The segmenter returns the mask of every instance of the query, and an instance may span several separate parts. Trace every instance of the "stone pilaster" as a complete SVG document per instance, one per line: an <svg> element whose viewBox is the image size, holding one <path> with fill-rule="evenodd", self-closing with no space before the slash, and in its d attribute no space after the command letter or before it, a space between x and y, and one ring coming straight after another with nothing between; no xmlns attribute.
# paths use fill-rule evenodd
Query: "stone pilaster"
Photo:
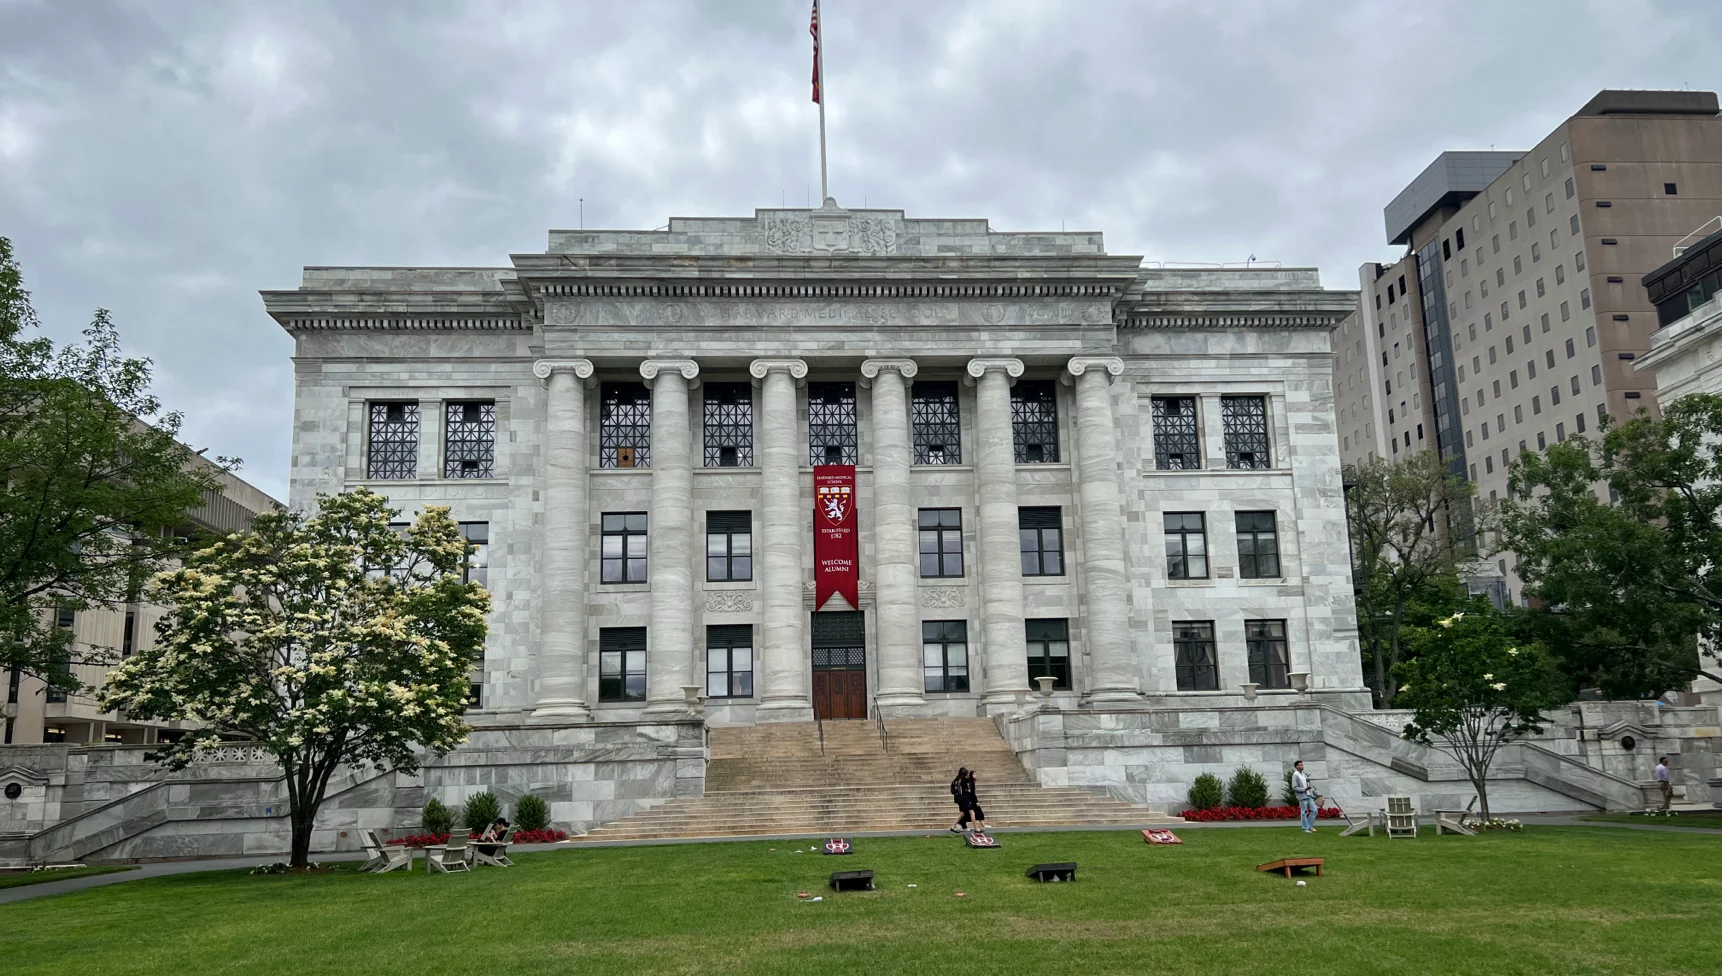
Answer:
<svg viewBox="0 0 1722 976"><path fill-rule="evenodd" d="M694 681L694 657L692 563L694 553L691 492L692 448L690 425L689 383L697 377L700 367L691 360L648 360L640 365L640 373L652 391L651 448L652 481L649 526L650 623L648 633L647 680L647 714L684 713L687 707L682 686L704 683Z"/></svg>
<svg viewBox="0 0 1722 976"><path fill-rule="evenodd" d="M802 537L810 521L811 508L802 497L800 472L803 447L799 435L795 389L808 373L805 361L797 359L760 359L750 365L750 374L761 383L759 456L762 478L760 549L759 565L763 608L762 633L756 637L758 706L756 712L757 721L804 721L812 719L810 691L810 652L804 636Z"/></svg>
<svg viewBox="0 0 1722 976"><path fill-rule="evenodd" d="M587 704L586 629L586 574L588 550L587 475L587 431L584 389L594 367L587 359L536 361L533 374L546 383L544 522L540 537L540 646L536 661L538 695L533 717L579 721L592 717Z"/></svg>
<svg viewBox="0 0 1722 976"><path fill-rule="evenodd" d="M1132 659L1129 620L1129 586L1124 548L1122 492L1117 470L1118 450L1111 386L1112 377L1123 374L1122 360L1111 357L1073 357L1066 367L1076 381L1077 477L1083 545L1082 590L1086 608L1083 630L1090 655L1089 702L1140 701L1137 673Z"/></svg>
<svg viewBox="0 0 1722 976"><path fill-rule="evenodd" d="M979 358L968 361L967 371L977 385L975 472L978 503L979 553L985 674L983 708L990 712L1014 708L1015 692L1028 689L1014 444L1009 392L1012 380L1024 373L1022 361L1012 358Z"/></svg>
<svg viewBox="0 0 1722 976"><path fill-rule="evenodd" d="M915 361L904 359L869 359L860 364L863 378L871 380L873 436L873 525L879 672L878 702L881 707L917 707L925 705L917 593L917 557L915 515L909 481L912 454L906 384L919 371Z"/></svg>

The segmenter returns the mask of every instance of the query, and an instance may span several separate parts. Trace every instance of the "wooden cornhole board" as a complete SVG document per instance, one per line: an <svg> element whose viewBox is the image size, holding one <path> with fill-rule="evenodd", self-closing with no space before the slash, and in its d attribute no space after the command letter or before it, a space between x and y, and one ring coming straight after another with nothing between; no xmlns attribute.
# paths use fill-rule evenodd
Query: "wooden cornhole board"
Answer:
<svg viewBox="0 0 1722 976"><path fill-rule="evenodd" d="M1140 830L1146 843L1156 845L1178 845L1183 842L1171 830L1163 828L1148 828Z"/></svg>
<svg viewBox="0 0 1722 976"><path fill-rule="evenodd" d="M995 838L985 833L976 831L969 833L965 836L966 845L971 848L995 849L1003 847Z"/></svg>
<svg viewBox="0 0 1722 976"><path fill-rule="evenodd" d="M1321 876L1324 859L1319 857L1311 858L1284 858L1257 865L1256 870L1260 872L1277 872L1282 871L1289 880L1295 871L1301 873L1313 867L1317 876Z"/></svg>

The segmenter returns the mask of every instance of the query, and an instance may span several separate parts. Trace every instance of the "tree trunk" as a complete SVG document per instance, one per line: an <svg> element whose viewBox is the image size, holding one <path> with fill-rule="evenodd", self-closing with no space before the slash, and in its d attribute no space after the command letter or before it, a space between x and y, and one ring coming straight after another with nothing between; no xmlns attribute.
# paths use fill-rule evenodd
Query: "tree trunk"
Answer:
<svg viewBox="0 0 1722 976"><path fill-rule="evenodd" d="M1386 690L1386 672L1382 647L1382 641L1379 634L1373 634L1370 642L1373 655L1375 677L1376 679L1373 691L1377 708L1385 708L1387 703Z"/></svg>
<svg viewBox="0 0 1722 976"><path fill-rule="evenodd" d="M1471 776L1474 787L1476 789L1481 818L1485 824L1490 818L1489 804L1486 783L1486 770L1479 772L1473 772Z"/></svg>
<svg viewBox="0 0 1722 976"><path fill-rule="evenodd" d="M289 867L296 870L306 870L309 866L309 851L316 810L314 805L309 811L292 810L290 815L291 833L291 849Z"/></svg>

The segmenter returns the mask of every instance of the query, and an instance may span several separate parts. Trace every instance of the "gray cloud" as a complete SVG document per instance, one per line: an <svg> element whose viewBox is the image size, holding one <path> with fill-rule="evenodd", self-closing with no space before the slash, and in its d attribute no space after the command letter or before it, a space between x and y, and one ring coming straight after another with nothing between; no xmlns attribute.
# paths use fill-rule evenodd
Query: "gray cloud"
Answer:
<svg viewBox="0 0 1722 976"><path fill-rule="evenodd" d="M600 3L123 2L0 0L0 233L14 238L48 328L70 337L97 305L113 309L131 350L155 358L163 398L187 412L190 441L247 459L246 477L283 496L290 440L291 344L264 314L255 290L293 286L303 264L503 264L508 253L542 249L547 227L576 225L583 197L586 226L659 227L672 215L738 214L817 196L816 109L809 101L808 4L802 0ZM1380 208L1442 148L1527 147L1602 87L1716 87L1722 5L1634 0L1486 3L1233 2L1229 3L830 0L826 9L832 192L845 204L902 207L912 215L989 216L1000 229L1078 227L1105 231L1110 250L1164 260L1272 259L1321 267L1330 286L1351 287L1357 264L1392 254L1382 239Z"/></svg>

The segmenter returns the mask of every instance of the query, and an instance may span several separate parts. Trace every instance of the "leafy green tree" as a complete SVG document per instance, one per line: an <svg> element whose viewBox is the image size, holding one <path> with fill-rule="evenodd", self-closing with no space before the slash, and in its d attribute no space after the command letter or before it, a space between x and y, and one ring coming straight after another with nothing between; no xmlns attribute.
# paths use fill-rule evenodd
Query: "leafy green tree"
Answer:
<svg viewBox="0 0 1722 976"><path fill-rule="evenodd" d="M1713 662L1722 637L1722 397L1691 394L1665 406L1661 419L1644 414L1606 431L1600 440L1578 437L1515 461L1510 498L1503 508L1504 543L1517 555L1518 572L1538 607L1530 619L1571 678L1620 698L1654 697L1703 675L1722 681ZM1710 653L1699 656L1700 639Z"/></svg>
<svg viewBox="0 0 1722 976"><path fill-rule="evenodd" d="M461 581L470 550L445 507L428 507L406 531L394 531L386 498L361 488L338 495L319 495L315 514L278 512L261 515L250 534L234 534L193 556L185 566L156 578L150 594L173 612L160 623L157 644L117 666L102 689L101 706L143 718L189 720L201 727L151 757L181 769L229 733L255 739L273 754L283 769L289 800L292 867L306 867L313 824L332 776L342 766L372 765L410 772L419 768L423 749L440 756L461 744L469 730L463 720L471 667L484 642L490 598L480 584Z"/></svg>
<svg viewBox="0 0 1722 976"><path fill-rule="evenodd" d="M14 669L43 678L52 687L71 691L81 686L70 670L73 663L102 663L111 649L72 646L70 632L55 625L55 611L119 606L135 596L144 581L187 552L188 513L202 504L206 493L220 490L216 472L237 462L206 463L178 441L182 416L166 411L150 392L150 362L122 356L117 332L107 312L98 309L82 343L59 346L34 332L39 326L9 241L0 237L0 671Z"/></svg>
<svg viewBox="0 0 1722 976"><path fill-rule="evenodd" d="M1365 667L1371 674L1377 707L1390 707L1396 699L1395 668L1405 655L1404 628L1436 618L1464 599L1460 576L1462 569L1476 560L1475 516L1471 509L1475 486L1450 473L1434 451L1422 451L1395 461L1376 459L1346 467L1343 473L1358 603L1360 637Z"/></svg>
<svg viewBox="0 0 1722 976"><path fill-rule="evenodd" d="M1407 628L1407 636L1413 653L1398 666L1399 690L1398 705L1415 713L1403 731L1403 737L1438 749L1453 757L1465 770L1476 791L1484 820L1490 818L1486 777L1501 747L1525 735L1539 732L1548 719L1541 713L1569 701L1562 679L1540 646L1516 642L1511 619L1480 598L1465 609L1426 627Z"/></svg>

